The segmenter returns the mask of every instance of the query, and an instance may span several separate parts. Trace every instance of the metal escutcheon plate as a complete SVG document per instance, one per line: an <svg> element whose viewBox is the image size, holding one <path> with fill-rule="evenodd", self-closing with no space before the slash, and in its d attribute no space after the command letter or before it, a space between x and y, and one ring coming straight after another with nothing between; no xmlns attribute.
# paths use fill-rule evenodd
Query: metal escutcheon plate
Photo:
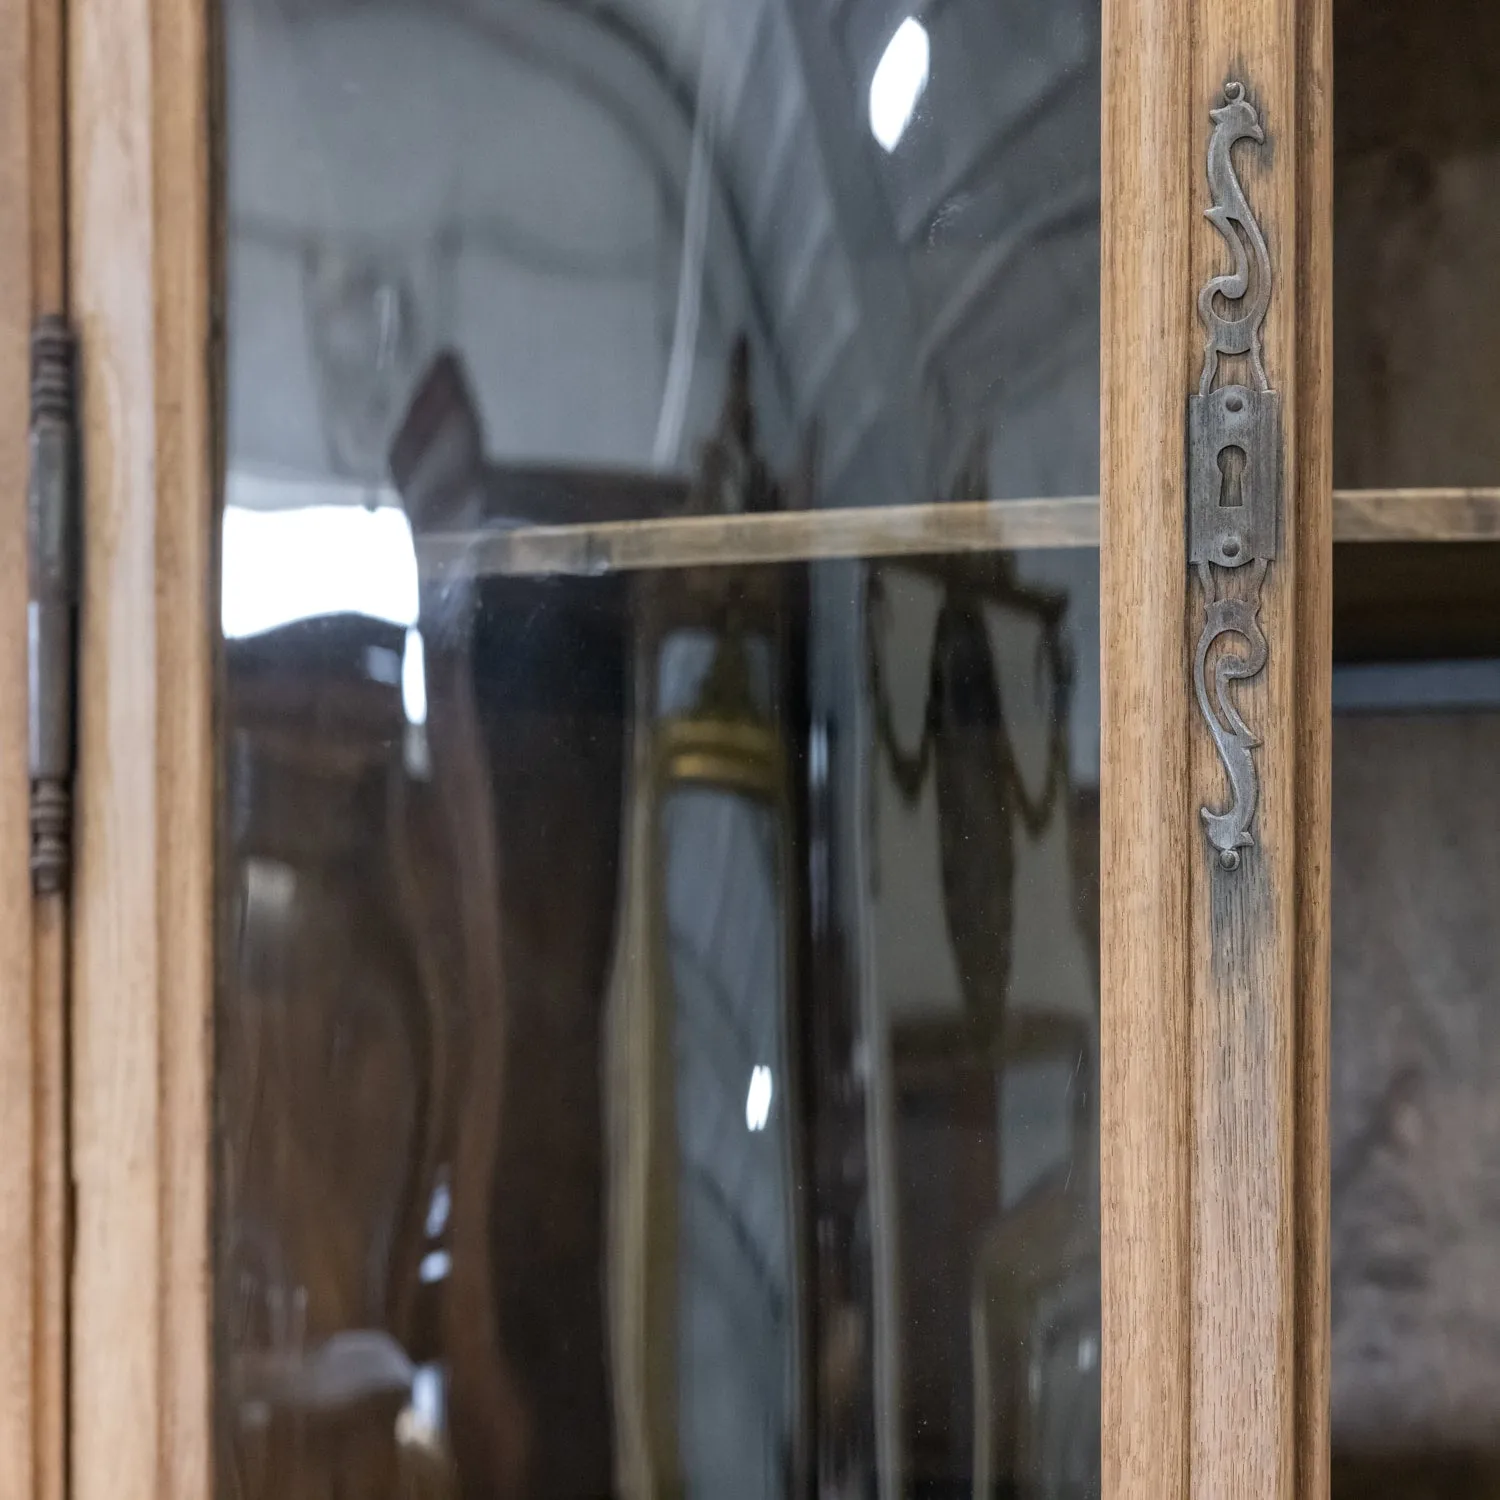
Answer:
<svg viewBox="0 0 1500 1500"><path fill-rule="evenodd" d="M1190 509L1188 559L1191 564L1209 563L1233 569L1255 560L1270 561L1276 557L1278 500L1280 478L1279 449L1280 409L1278 392L1231 384L1188 399L1188 428Z"/></svg>

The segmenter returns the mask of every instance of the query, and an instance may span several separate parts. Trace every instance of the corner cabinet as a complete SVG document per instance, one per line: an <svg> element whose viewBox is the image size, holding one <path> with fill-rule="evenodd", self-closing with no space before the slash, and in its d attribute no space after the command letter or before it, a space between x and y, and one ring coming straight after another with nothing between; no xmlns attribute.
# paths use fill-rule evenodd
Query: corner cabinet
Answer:
<svg viewBox="0 0 1500 1500"><path fill-rule="evenodd" d="M1500 314L1500 225L1481 186L1500 138L1480 64L1500 35L1476 5L1231 0L0 0L1 392L9 392L0 780L0 1103L13 1145L0 1165L0 1294L16 1360L0 1413L0 1491L50 1500L928 1500L1268 1500L1485 1494L1500 1286L1486 1265L1494 995L1499 622L1500 455L1483 414Z"/></svg>

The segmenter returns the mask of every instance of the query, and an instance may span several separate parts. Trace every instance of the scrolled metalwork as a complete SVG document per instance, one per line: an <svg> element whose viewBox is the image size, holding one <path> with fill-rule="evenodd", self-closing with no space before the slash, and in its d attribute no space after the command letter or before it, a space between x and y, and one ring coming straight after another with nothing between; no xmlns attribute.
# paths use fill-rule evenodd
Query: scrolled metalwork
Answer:
<svg viewBox="0 0 1500 1500"><path fill-rule="evenodd" d="M1233 271L1210 278L1199 293L1198 313L1208 335L1199 393L1207 396L1216 375L1220 355L1247 355L1259 390L1269 389L1261 346L1261 333L1273 285L1268 246L1238 178L1231 153L1234 145L1245 138L1263 145L1265 137L1257 108L1247 99L1244 84L1232 81L1224 86L1224 104L1209 111L1214 124L1208 148L1207 170L1213 204L1204 214L1225 240L1233 258Z"/></svg>
<svg viewBox="0 0 1500 1500"><path fill-rule="evenodd" d="M1259 622L1262 584L1278 545L1281 458L1279 394L1269 388L1261 337L1274 283L1267 244L1237 175L1231 150L1241 140L1265 143L1263 123L1242 82L1226 83L1221 104L1209 110L1213 125L1207 151L1207 173L1213 202L1205 214L1229 246L1233 269L1207 279L1196 303L1207 336L1200 385L1187 401L1187 443L1189 495L1188 560L1201 582L1204 616L1193 660L1195 696L1228 777L1231 800L1226 809L1199 808L1208 839L1225 871L1239 869L1243 850L1254 846L1253 823L1259 800L1258 772L1252 752L1261 744L1230 697L1229 685L1255 678L1266 666L1270 648ZM1217 384L1222 358L1245 360L1248 382ZM1222 650L1213 661L1213 692L1207 683L1214 644L1228 635L1242 638L1245 651ZM1219 572L1232 575L1249 565L1243 588L1220 588Z"/></svg>

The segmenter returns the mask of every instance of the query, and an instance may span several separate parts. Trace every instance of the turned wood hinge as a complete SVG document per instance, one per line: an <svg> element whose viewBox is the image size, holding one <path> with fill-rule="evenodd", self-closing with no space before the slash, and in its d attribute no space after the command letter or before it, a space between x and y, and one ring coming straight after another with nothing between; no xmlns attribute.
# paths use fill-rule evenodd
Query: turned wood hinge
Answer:
<svg viewBox="0 0 1500 1500"><path fill-rule="evenodd" d="M40 896L65 889L71 870L80 535L74 336L65 318L49 313L38 318L32 329L27 512L28 538L28 678L31 871L33 891Z"/></svg>

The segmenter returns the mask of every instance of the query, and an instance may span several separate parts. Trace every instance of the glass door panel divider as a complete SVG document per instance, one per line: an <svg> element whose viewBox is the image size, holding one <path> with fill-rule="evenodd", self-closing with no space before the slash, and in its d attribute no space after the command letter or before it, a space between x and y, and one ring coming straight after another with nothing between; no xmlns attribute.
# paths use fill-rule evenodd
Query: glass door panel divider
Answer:
<svg viewBox="0 0 1500 1500"><path fill-rule="evenodd" d="M1105 6L1102 247L1102 1028L1104 1343L1104 1493L1112 1500L1175 1500L1327 1493L1326 1101L1330 589L1333 513L1330 471L1331 7L1322 0L1119 0ZM1263 634L1268 660L1234 641L1219 660L1215 703L1259 781L1254 823L1229 859L1207 844L1203 823L1225 797L1225 770L1193 698L1187 661L1205 610L1236 608L1201 591L1239 587L1230 570L1204 563L1197 578L1184 558L1186 397L1208 387L1217 356L1254 354L1256 332L1215 333L1216 320L1238 313L1241 298L1264 319L1264 379L1282 403L1281 531L1257 601L1233 628ZM1256 120L1233 132L1218 165L1208 153L1211 130L1248 102L1264 124L1265 151ZM1251 217L1264 232L1271 282L1257 282Z"/></svg>

